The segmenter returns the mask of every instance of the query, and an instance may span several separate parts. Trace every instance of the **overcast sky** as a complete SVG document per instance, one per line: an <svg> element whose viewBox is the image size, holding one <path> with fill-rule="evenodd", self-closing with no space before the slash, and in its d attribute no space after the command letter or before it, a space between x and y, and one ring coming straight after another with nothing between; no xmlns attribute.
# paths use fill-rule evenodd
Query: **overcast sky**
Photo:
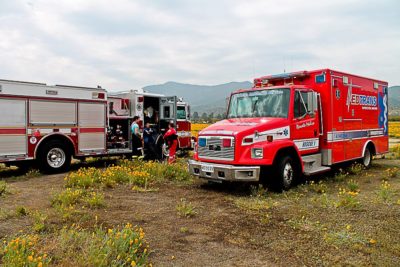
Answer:
<svg viewBox="0 0 400 267"><path fill-rule="evenodd" d="M400 0L327 0L312 1L304 0L201 0L197 1L181 0L0 0L0 79L10 79L88 86L101 85L112 90L126 90L171 81L199 84L218 84L233 81L251 80L256 76L299 70L329 67L344 71L386 80L392 85L400 85Z"/></svg>

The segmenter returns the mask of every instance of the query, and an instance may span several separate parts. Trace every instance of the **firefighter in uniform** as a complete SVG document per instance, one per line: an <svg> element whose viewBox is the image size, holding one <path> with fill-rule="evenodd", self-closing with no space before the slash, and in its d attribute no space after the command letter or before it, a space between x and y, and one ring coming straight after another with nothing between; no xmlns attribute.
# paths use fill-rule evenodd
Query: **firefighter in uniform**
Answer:
<svg viewBox="0 0 400 267"><path fill-rule="evenodd" d="M165 139L167 143L169 148L169 156L168 163L171 164L175 162L176 158L176 152L178 145L178 138L177 133L174 127L174 123L172 122L170 122L168 126L169 127L168 131L164 134L164 141Z"/></svg>

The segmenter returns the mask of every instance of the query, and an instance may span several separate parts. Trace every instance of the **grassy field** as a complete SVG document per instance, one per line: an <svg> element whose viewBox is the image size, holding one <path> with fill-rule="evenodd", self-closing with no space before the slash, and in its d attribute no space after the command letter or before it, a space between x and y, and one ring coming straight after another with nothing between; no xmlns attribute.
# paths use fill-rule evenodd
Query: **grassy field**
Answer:
<svg viewBox="0 0 400 267"><path fill-rule="evenodd" d="M74 171L68 174L56 175L42 175L35 170L21 175L17 170L1 169L0 194L0 263L5 266L248 266L335 266L353 265L400 266L400 197L399 160L377 160L371 170L365 170L356 165L313 178L281 195L254 184L211 185L187 175L185 159L172 166L138 161L108 161L94 160L86 163L73 165Z"/></svg>
<svg viewBox="0 0 400 267"><path fill-rule="evenodd" d="M191 126L191 132L192 136L198 137L198 133L203 129L210 125L210 124L197 123L193 123Z"/></svg>
<svg viewBox="0 0 400 267"><path fill-rule="evenodd" d="M393 138L400 138L400 121L390 121L389 124L389 136Z"/></svg>

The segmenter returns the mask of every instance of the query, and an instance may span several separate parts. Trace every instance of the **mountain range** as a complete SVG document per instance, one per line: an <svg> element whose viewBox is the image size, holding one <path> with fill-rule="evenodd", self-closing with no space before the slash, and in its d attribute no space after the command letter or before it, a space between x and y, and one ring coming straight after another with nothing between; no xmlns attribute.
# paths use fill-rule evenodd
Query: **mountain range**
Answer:
<svg viewBox="0 0 400 267"><path fill-rule="evenodd" d="M168 82L163 84L147 86L142 89L145 91L167 95L175 95L182 98L191 105L191 109L192 113L196 111L201 115L204 112L208 114L212 112L215 114L225 114L227 97L229 96L231 92L240 89L250 88L253 83L246 81L242 82L233 82L217 85L200 85L186 84L175 82Z"/></svg>
<svg viewBox="0 0 400 267"><path fill-rule="evenodd" d="M204 112L208 114L212 112L215 114L225 114L227 97L229 96L231 92L239 89L243 89L252 87L252 83L248 81L244 81L242 82L233 82L217 85L197 85L174 82L167 82L163 84L153 85L147 86L142 89L146 91L167 95L176 95L183 98L185 102L188 102L191 106L192 113L196 111L201 115ZM389 106L392 112L398 113L400 109L400 86L391 86L389 89Z"/></svg>

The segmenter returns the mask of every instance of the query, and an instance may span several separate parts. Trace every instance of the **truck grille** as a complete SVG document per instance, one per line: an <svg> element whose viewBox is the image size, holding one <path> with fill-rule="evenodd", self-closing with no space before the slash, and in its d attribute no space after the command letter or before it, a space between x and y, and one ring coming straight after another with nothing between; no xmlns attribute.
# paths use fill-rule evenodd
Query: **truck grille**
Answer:
<svg viewBox="0 0 400 267"><path fill-rule="evenodd" d="M210 159L223 160L233 160L234 158L234 152L235 142L234 138L230 137L207 137L201 136L203 137L199 137L198 154L200 158ZM223 147L223 139L231 139L231 146L229 147Z"/></svg>

